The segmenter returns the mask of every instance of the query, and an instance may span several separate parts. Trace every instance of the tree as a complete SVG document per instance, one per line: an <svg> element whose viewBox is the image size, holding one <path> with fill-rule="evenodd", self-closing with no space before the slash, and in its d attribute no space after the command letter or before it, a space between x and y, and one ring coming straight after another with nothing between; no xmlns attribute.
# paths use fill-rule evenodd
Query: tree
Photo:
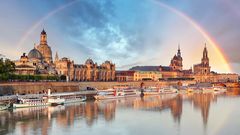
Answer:
<svg viewBox="0 0 240 135"><path fill-rule="evenodd" d="M5 62L3 58L0 58L0 74L6 73L9 74L7 73L11 73L15 70L15 66L14 62L9 59L6 59Z"/></svg>

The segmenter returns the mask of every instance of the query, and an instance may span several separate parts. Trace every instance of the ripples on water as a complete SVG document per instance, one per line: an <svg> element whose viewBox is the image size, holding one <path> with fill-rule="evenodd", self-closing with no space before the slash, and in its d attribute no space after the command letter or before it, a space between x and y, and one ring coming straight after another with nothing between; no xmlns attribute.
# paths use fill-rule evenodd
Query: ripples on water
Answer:
<svg viewBox="0 0 240 135"><path fill-rule="evenodd" d="M236 89L224 94L187 94L183 95L179 94L170 95L152 96L131 98L114 100L96 101L90 101L83 103L71 104L63 106L51 107L42 107L18 109L0 112L0 135L26 135L39 134L48 135L46 134L62 135L66 134L71 135L98 135L160 135L158 134L165 135L239 135L240 129L239 127L240 123L240 106L239 90Z"/></svg>

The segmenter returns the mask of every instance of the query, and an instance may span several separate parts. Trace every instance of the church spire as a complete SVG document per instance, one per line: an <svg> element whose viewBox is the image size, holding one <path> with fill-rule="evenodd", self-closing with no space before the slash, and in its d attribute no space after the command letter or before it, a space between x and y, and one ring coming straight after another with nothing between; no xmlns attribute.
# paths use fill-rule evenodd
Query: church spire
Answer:
<svg viewBox="0 0 240 135"><path fill-rule="evenodd" d="M34 44L34 49L38 48L37 47L37 44L35 42Z"/></svg>
<svg viewBox="0 0 240 135"><path fill-rule="evenodd" d="M58 52L56 52L55 59L55 61L58 61L59 59Z"/></svg>
<svg viewBox="0 0 240 135"><path fill-rule="evenodd" d="M205 45L203 52L202 63L204 66L209 66L209 62L208 53L206 45L206 42Z"/></svg>
<svg viewBox="0 0 240 135"><path fill-rule="evenodd" d="M177 56L180 57L181 57L181 55L180 44L178 46L178 51Z"/></svg>
<svg viewBox="0 0 240 135"><path fill-rule="evenodd" d="M43 31L42 29L41 35L46 35L46 33L43 27Z"/></svg>
<svg viewBox="0 0 240 135"><path fill-rule="evenodd" d="M203 59L208 59L208 53L206 45L206 42L205 45L203 53Z"/></svg>

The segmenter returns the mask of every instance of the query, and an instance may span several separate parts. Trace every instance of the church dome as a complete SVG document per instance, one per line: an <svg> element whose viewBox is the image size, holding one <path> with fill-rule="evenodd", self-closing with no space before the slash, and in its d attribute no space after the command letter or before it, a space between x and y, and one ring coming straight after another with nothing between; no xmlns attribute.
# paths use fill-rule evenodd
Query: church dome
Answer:
<svg viewBox="0 0 240 135"><path fill-rule="evenodd" d="M87 59L85 63L86 64L90 64L90 65L94 64L93 60L91 59Z"/></svg>
<svg viewBox="0 0 240 135"><path fill-rule="evenodd" d="M41 60L42 58L42 54L35 48L31 50L28 54L28 58L31 59L37 59Z"/></svg>

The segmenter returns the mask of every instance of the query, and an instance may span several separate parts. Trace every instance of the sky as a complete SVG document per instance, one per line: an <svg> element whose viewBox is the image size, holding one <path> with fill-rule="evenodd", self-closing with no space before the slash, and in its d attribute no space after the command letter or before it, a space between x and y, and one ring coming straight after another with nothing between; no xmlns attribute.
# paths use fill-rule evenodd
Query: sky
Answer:
<svg viewBox="0 0 240 135"><path fill-rule="evenodd" d="M203 49L206 43L209 54L210 64L213 71L224 73L232 72L236 73L240 73L240 55L238 51L240 48L239 44L240 42L240 1L238 0L50 0L6 0L8 1L0 0L0 53L13 60L17 60L25 51L27 53L34 48L34 43L39 43L40 33L44 27L48 37L48 43L51 47L53 52L53 58L57 50L60 57L67 57L73 60L77 64L85 63L86 59L91 58L100 65L104 60L109 60L116 64L118 70L130 69L132 66L151 65L169 65L172 57L177 53L178 45L180 45L183 59L183 65L185 69L189 69L195 64L200 63L202 56ZM231 69L227 68L229 64ZM207 37L203 33L207 33ZM211 41L214 41L214 46ZM223 55L226 60L223 60Z"/></svg>

